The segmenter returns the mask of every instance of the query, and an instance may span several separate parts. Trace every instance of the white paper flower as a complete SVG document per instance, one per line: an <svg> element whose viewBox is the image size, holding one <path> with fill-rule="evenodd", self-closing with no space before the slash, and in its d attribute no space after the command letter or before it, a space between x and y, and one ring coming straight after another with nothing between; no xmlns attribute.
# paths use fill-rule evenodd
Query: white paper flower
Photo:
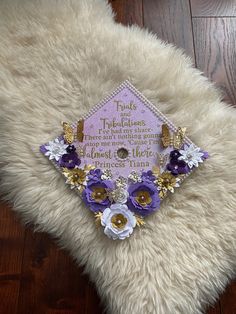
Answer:
<svg viewBox="0 0 236 314"><path fill-rule="evenodd" d="M129 210L127 206L123 204L114 204L109 207L111 208L106 208L103 213L101 219L101 224L105 227L104 232L108 237L113 239L114 240L118 239L123 240L131 235L133 231L133 229L136 225L136 219L133 213Z"/></svg>
<svg viewBox="0 0 236 314"><path fill-rule="evenodd" d="M45 148L47 151L45 154L45 156L49 156L49 160L56 159L54 160L59 161L60 157L64 154L66 154L66 149L68 146L68 145L64 143L64 140L60 140L60 142L58 138L53 141L50 141L45 147Z"/></svg>
<svg viewBox="0 0 236 314"><path fill-rule="evenodd" d="M181 155L178 159L180 160L184 160L192 170L193 166L198 167L199 163L201 163L203 162L203 158L204 153L200 151L200 148L195 146L194 144L189 145L191 146L184 145L184 149L179 151Z"/></svg>
<svg viewBox="0 0 236 314"><path fill-rule="evenodd" d="M138 182L142 182L142 178L141 177L136 171L132 171L129 175L128 177L132 182L136 183Z"/></svg>
<svg viewBox="0 0 236 314"><path fill-rule="evenodd" d="M111 196L112 200L116 203L125 204L127 201L127 197L128 199L129 194L127 190L123 188L118 188L116 189L111 192Z"/></svg>
<svg viewBox="0 0 236 314"><path fill-rule="evenodd" d="M103 172L102 176L101 174L101 179L104 180L108 180L112 179L112 173L110 169L105 169Z"/></svg>

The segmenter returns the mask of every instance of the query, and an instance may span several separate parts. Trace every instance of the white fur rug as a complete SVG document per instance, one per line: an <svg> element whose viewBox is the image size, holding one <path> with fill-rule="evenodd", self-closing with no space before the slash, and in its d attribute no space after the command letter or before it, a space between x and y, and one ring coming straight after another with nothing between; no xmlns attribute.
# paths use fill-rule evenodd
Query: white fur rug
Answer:
<svg viewBox="0 0 236 314"><path fill-rule="evenodd" d="M202 313L208 303L214 301L236 271L236 186L235 182L236 168L236 110L221 103L216 89L197 70L193 69L188 59L172 46L163 44L154 36L136 27L127 28L114 23L111 10L104 0L69 0L13 1L0 1L0 161L1 191L25 220L34 222L37 227L61 239L61 244L67 247L80 264L84 265L91 278L95 283L109 313L116 314L194 314ZM39 145L55 137L61 131L60 120L74 121L126 79L128 79L152 101L159 103L158 108L176 124L186 126L191 139L210 153L211 158L184 182L181 188L164 202L160 211L148 219L146 227L135 231L134 235L128 240L114 242L103 235L103 231L95 226L93 216L82 204L78 196L65 185L62 177L39 151Z"/></svg>

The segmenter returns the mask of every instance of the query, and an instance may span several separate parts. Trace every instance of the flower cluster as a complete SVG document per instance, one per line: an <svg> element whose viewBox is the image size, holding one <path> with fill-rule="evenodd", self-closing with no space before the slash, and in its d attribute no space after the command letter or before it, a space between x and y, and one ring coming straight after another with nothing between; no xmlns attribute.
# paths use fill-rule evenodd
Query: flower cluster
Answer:
<svg viewBox="0 0 236 314"><path fill-rule="evenodd" d="M200 148L195 146L194 144L188 145L185 144L182 150L175 150L171 151L170 156L170 160L168 164L167 165L167 170L169 170L175 176L183 174L188 174L194 167L198 167L199 163L203 163L204 159L208 158L208 154L207 153L200 150Z"/></svg>
<svg viewBox="0 0 236 314"><path fill-rule="evenodd" d="M112 179L112 174L109 169L101 170L89 165L85 165L81 168L81 161L74 145L66 144L64 138L58 138L41 147L41 151L51 160L54 160L57 166L61 168L62 172L71 188L77 190L81 195L84 202L95 215L96 219L104 228L104 232L109 238L122 240L128 237L132 234L134 228L144 224L144 218L159 209L161 201L169 192L173 193L175 188L178 187L183 177L187 175L205 159L208 158L208 154L192 144L183 146L182 149L170 151L167 164L163 167L154 166L152 170L138 172L132 171L127 178L120 177L115 180Z"/></svg>

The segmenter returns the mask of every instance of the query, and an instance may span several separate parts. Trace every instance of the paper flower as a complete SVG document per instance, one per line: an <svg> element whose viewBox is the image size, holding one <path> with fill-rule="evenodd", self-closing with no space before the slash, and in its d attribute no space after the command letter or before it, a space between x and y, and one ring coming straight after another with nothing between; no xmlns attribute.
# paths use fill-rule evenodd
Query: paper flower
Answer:
<svg viewBox="0 0 236 314"><path fill-rule="evenodd" d="M64 176L67 178L66 183L71 185L71 189L76 188L80 191L82 192L85 187L86 183L86 172L82 169L78 168L72 169L68 169L64 168L63 171Z"/></svg>
<svg viewBox="0 0 236 314"><path fill-rule="evenodd" d="M127 197L128 199L129 194L127 190L123 188L118 188L114 190L110 193L111 198L115 203L119 203L124 204L127 202Z"/></svg>
<svg viewBox="0 0 236 314"><path fill-rule="evenodd" d="M102 180L108 180L112 179L112 173L110 169L105 169L102 174L101 177Z"/></svg>
<svg viewBox="0 0 236 314"><path fill-rule="evenodd" d="M76 152L72 152L67 154L62 155L59 161L59 165L62 167L67 167L65 168L72 169L76 167L74 166L79 166L81 162L81 161L78 157L77 153Z"/></svg>
<svg viewBox="0 0 236 314"><path fill-rule="evenodd" d="M209 153L205 151L201 151L203 154L202 159L205 160L209 158Z"/></svg>
<svg viewBox="0 0 236 314"><path fill-rule="evenodd" d="M109 207L105 209L101 217L101 223L104 228L104 232L108 237L113 239L114 240L118 239L123 240L131 235L135 226L136 226L136 219L133 213L129 210L127 206L123 204L114 204Z"/></svg>
<svg viewBox="0 0 236 314"><path fill-rule="evenodd" d="M93 182L91 181L96 182L101 181L101 178L103 173L101 169L93 169L89 171L87 178L88 181Z"/></svg>
<svg viewBox="0 0 236 314"><path fill-rule="evenodd" d="M49 157L49 160L53 160L54 159L57 161L59 161L60 157L64 154L66 154L66 149L68 145L66 144L65 144L64 140L59 140L58 138L53 141L51 141L46 145L43 147L47 150L46 151L44 154Z"/></svg>
<svg viewBox="0 0 236 314"><path fill-rule="evenodd" d="M108 180L98 180L96 181L92 180L87 182L87 187L83 190L82 197L85 203L90 209L90 210L95 212L102 211L111 204L111 200L109 198L109 190L112 190L114 186L113 182Z"/></svg>
<svg viewBox="0 0 236 314"><path fill-rule="evenodd" d="M186 162L182 160L172 159L167 165L167 170L169 170L173 175L186 174L191 171L190 170L190 169Z"/></svg>
<svg viewBox="0 0 236 314"><path fill-rule="evenodd" d="M179 151L180 150L176 150L176 149L170 152L170 160L178 160L178 159L181 155Z"/></svg>
<svg viewBox="0 0 236 314"><path fill-rule="evenodd" d="M184 144L184 149L179 151L181 155L178 159L178 160L182 160L186 162L190 169L191 169L194 167L198 167L199 163L202 163L204 154L200 149L201 148L197 147L193 144L189 145L191 146L185 145Z"/></svg>
<svg viewBox="0 0 236 314"><path fill-rule="evenodd" d="M127 188L128 180L127 178L120 176L116 179L116 180L115 182L117 187L122 188Z"/></svg>
<svg viewBox="0 0 236 314"><path fill-rule="evenodd" d="M160 205L160 200L156 186L152 183L147 181L142 181L144 182L138 182L130 185L128 189L129 195L129 197L127 203L130 210L136 213L141 216L146 216L150 214L158 209Z"/></svg>
<svg viewBox="0 0 236 314"><path fill-rule="evenodd" d="M163 172L157 179L155 182L157 185L157 189L159 190L159 194L161 198L164 198L166 195L169 190L172 194L174 192L174 188L177 187L179 187L179 183L177 183L181 180L168 172Z"/></svg>
<svg viewBox="0 0 236 314"><path fill-rule="evenodd" d="M148 172L142 172L141 177L142 181L153 182L156 180L156 176L154 174L151 170L146 171Z"/></svg>
<svg viewBox="0 0 236 314"><path fill-rule="evenodd" d="M129 180L135 183L137 182L141 182L142 180L141 176L135 171L133 171L129 174L128 178Z"/></svg>
<svg viewBox="0 0 236 314"><path fill-rule="evenodd" d="M66 149L67 153L74 153L76 150L75 146L73 145L69 145Z"/></svg>

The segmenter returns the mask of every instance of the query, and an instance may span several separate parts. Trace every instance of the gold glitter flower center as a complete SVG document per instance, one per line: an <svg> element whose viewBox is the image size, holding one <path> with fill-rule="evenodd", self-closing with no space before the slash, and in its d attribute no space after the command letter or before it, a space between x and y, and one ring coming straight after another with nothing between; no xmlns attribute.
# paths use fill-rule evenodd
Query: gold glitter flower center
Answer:
<svg viewBox="0 0 236 314"><path fill-rule="evenodd" d="M103 187L94 187L92 188L92 192L91 196L93 200L94 199L96 202L100 203L104 201L108 196L106 189Z"/></svg>
<svg viewBox="0 0 236 314"><path fill-rule="evenodd" d="M148 205L152 202L152 199L149 192L147 191L138 191L135 198L136 202L142 206L144 206L144 207Z"/></svg>
<svg viewBox="0 0 236 314"><path fill-rule="evenodd" d="M176 178L170 173L163 173L158 179L158 185L162 188L164 188L168 190L176 185Z"/></svg>
<svg viewBox="0 0 236 314"><path fill-rule="evenodd" d="M112 216L111 220L113 227L120 230L124 229L124 228L126 225L128 220L127 219L124 215L119 213L120 214L116 214Z"/></svg>
<svg viewBox="0 0 236 314"><path fill-rule="evenodd" d="M84 182L86 178L86 174L84 170L80 169L72 169L74 170L69 170L65 172L65 174L67 177L70 183L70 184L75 185L82 185Z"/></svg>

